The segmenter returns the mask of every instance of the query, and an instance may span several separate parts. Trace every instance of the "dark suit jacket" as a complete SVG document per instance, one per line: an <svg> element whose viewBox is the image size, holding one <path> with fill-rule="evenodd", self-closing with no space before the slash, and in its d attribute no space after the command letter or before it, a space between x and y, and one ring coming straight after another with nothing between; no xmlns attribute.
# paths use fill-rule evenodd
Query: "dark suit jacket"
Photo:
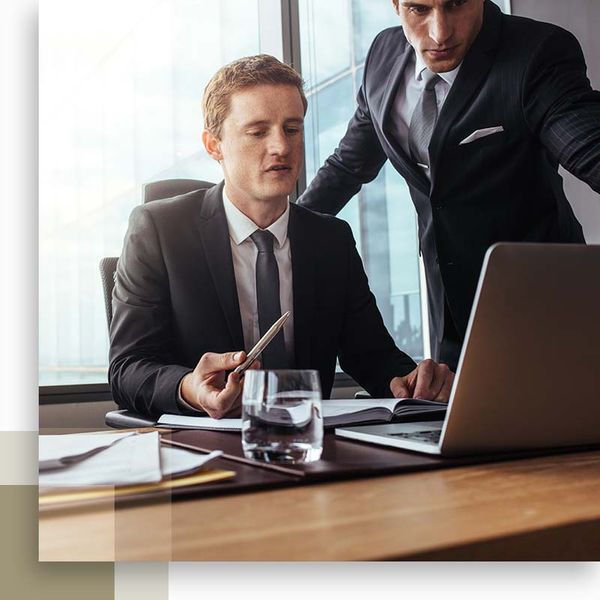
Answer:
<svg viewBox="0 0 600 600"><path fill-rule="evenodd" d="M118 264L113 300L109 376L113 397L120 406L153 415L179 412L177 401L179 382L206 352L226 352L245 349L227 223L223 207L222 188L220 184L215 187L136 207L132 213L123 251ZM349 225L330 216L319 215L292 203L288 229L292 257L294 334L296 367L318 369L325 398L331 393L338 354L341 367L374 396L390 397L389 382L395 375L404 375L414 369L415 363L396 347L385 327L370 290Z"/></svg>
<svg viewBox="0 0 600 600"><path fill-rule="evenodd" d="M563 192L562 180L557 171L559 164L600 192L600 93L591 90L581 49L574 36L561 28L523 18L504 16L494 4L486 0L482 30L464 59L458 75L440 113L430 144L431 182L402 149L391 128L390 113L411 49L400 26L385 30L376 37L367 56L362 86L358 95L358 107L338 148L318 173L298 203L320 212L336 214L364 183L373 180L387 159L406 178L418 215L420 245L426 269L431 315L432 347L438 349L444 327L444 292L459 336L464 336L484 255L490 245L499 241L557 242L584 242L583 232ZM460 142L476 130L501 125L505 131L460 146Z"/></svg>

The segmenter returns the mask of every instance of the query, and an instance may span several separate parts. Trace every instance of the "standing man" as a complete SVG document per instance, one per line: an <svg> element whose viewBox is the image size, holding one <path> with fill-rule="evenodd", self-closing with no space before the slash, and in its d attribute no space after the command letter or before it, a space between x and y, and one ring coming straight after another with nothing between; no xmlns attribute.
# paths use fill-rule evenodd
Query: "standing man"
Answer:
<svg viewBox="0 0 600 600"><path fill-rule="evenodd" d="M484 255L489 246L498 241L584 243L583 232L564 194L558 170L559 164L600 192L600 93L591 89L582 52L576 39L569 32L552 25L505 15L489 0L392 0L403 26L384 30L375 39L366 58L363 81L358 94L358 107L339 146L318 172L299 203L319 212L336 214L364 184L374 179L387 159L407 181L418 218L420 248L425 266L430 313L432 357L456 368Z"/></svg>
<svg viewBox="0 0 600 600"><path fill-rule="evenodd" d="M306 103L299 74L270 55L242 58L220 69L205 88L203 143L208 154L222 166L224 181L216 186L134 208L116 274L111 331L109 379L114 399L120 406L151 415L198 410L217 418L240 410L241 378L231 371L245 360L245 354L285 311L292 315L261 356L264 368L309 368L319 370L324 398L330 395L338 356L341 367L375 397L410 396L448 401L453 377L447 366L428 360L418 365L396 347L384 324L370 289L348 224L289 203L288 197L295 186L304 155L303 126Z"/></svg>

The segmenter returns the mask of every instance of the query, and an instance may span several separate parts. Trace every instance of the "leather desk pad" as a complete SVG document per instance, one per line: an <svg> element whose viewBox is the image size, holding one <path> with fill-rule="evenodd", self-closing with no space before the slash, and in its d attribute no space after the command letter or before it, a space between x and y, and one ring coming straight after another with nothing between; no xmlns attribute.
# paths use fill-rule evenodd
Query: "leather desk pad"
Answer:
<svg viewBox="0 0 600 600"><path fill-rule="evenodd" d="M203 430L180 430L162 434L163 441L181 447L206 451L214 449L222 450L226 456L222 457L211 463L213 467L236 471L235 479L195 487L172 490L173 498L178 497L238 493L296 485L372 476L446 468L577 451L589 450L598 447L583 447L458 457L440 457L338 438L331 432L325 434L322 458L318 461L302 465L272 465L244 459L240 433Z"/></svg>

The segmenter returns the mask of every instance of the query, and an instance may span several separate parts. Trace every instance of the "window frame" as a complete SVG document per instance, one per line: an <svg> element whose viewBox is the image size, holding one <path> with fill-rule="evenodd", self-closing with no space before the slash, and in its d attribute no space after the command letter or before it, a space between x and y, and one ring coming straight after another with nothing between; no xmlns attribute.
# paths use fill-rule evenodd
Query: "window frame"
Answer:
<svg viewBox="0 0 600 600"><path fill-rule="evenodd" d="M54 385L39 386L39 406L61 404L80 403L109 401L113 400L108 382L104 383L78 384Z"/></svg>

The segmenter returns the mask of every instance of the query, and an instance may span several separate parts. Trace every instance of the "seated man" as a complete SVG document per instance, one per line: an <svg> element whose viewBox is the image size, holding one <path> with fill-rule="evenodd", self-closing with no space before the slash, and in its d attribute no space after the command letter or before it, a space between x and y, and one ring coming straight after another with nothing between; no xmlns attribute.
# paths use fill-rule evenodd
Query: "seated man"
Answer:
<svg viewBox="0 0 600 600"><path fill-rule="evenodd" d="M418 365L396 347L375 304L349 225L331 216L322 216L287 201L294 188L303 160L303 122L307 104L298 73L271 56L261 55L238 60L222 68L207 85L203 102L205 125L203 143L210 156L221 164L225 181L213 187L134 208L118 267L113 301L109 377L114 400L122 407L154 416L198 409L218 418L239 410L242 382L232 371L282 312L292 311L283 329L262 354L263 368L310 368L319 370L324 398L330 397L338 357L342 368L375 397L417 397L448 400L453 375L446 366L427 360Z"/></svg>

